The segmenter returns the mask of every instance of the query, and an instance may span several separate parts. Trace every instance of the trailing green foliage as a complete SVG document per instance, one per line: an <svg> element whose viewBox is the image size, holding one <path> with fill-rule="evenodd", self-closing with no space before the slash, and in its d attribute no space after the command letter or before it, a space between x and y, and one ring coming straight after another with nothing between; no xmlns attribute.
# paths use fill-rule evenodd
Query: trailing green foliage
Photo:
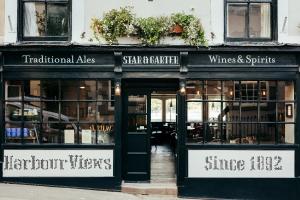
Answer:
<svg viewBox="0 0 300 200"><path fill-rule="evenodd" d="M136 18L132 11L130 7L119 8L119 10L113 9L103 15L105 16L101 19L92 18L91 28L93 32L95 39L99 41L103 38L110 44L118 44L118 38L126 36L130 37L135 36L141 40L143 44L150 45L155 45L159 44L161 38L168 36L175 36L174 31L174 26L180 26L179 32L176 32L176 36L180 36L185 42L187 44L195 46L206 45L205 33L201 23L199 19L193 15L182 13L175 13L168 17L164 16L160 17Z"/></svg>

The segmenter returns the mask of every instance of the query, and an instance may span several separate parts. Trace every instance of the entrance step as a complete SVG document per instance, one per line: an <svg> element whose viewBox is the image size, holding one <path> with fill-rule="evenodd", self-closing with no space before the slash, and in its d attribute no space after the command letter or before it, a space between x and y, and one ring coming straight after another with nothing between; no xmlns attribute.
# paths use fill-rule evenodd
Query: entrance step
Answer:
<svg viewBox="0 0 300 200"><path fill-rule="evenodd" d="M135 194L150 195L168 195L177 196L177 187L175 183L166 183L154 182L156 183L150 182L152 183L123 183L121 187L121 191L125 193Z"/></svg>

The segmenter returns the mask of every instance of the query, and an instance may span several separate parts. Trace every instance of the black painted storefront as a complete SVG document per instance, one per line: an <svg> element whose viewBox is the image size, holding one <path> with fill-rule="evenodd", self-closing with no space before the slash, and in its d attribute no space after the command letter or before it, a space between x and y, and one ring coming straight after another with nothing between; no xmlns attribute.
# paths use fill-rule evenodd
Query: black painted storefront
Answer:
<svg viewBox="0 0 300 200"><path fill-rule="evenodd" d="M154 48L140 47L92 47L70 46L47 46L47 48L39 46L9 46L0 48L1 96L1 168L3 168L4 150L23 149L62 150L113 150L113 177L105 177L3 177L3 169L0 173L2 181L66 186L120 190L121 182L127 179L124 168L136 158L126 158L125 146L127 141L124 132L124 125L126 121L126 96L130 93L146 94L158 88L162 90L171 89L177 92L178 133L177 150L177 183L179 196L202 197L280 199L295 199L299 196L300 154L299 150L300 139L299 134L300 114L300 106L296 106L297 111L295 135L295 144L261 144L257 145L219 144L190 144L185 142L187 137L186 124L186 97L179 92L180 84L188 80L198 79L203 80L290 80L295 81L295 91L298 96L296 104L300 105L299 49L294 47L216 47L208 48L172 47L158 47ZM51 80L60 79L80 80L87 79L98 79L113 80L121 83L121 96L115 95L115 144L90 145L70 144L66 145L60 144L5 144L4 103L5 81L16 79L21 80L47 79ZM295 178L188 178L188 150L276 150L280 151L295 150ZM140 180L139 178L131 177L129 181ZM149 180L146 175L142 180ZM144 160L150 159L148 154ZM209 58L212 54L216 58ZM252 58L257 59L254 64ZM146 141L143 145L149 145ZM54 58L58 58L57 63Z"/></svg>

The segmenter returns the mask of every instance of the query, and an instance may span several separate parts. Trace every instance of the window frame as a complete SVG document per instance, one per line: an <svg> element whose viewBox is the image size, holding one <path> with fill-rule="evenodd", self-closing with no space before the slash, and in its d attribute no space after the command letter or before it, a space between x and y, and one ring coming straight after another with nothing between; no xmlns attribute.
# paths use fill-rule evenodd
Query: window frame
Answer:
<svg viewBox="0 0 300 200"><path fill-rule="evenodd" d="M113 89L115 80L111 78L96 79L59 79L55 80L49 79L37 79L9 79L5 80L5 86L7 81L20 81L20 90L21 94L20 98L11 100L6 97L3 99L4 109L6 109L6 104L12 104L16 102L21 104L21 115L20 120L16 121L11 121L13 120L6 121L6 115L4 110L4 117L3 123L5 128L7 124L12 123L19 124L21 129L20 137L18 142L8 142L6 133L4 136L3 144L10 145L54 145L63 146L70 145L69 143L61 142L55 143L57 142L45 142L41 139L44 135L43 131L46 129L44 127L46 124L51 125L57 125L62 126L70 124L74 127L77 127L74 130L74 143L70 144L73 145L82 146L88 144L82 143L80 135L80 129L81 125L94 124L92 125L100 126L104 124L113 125L114 129L113 134L113 141L108 142L104 143L99 142L100 135L97 127L95 135L96 139L95 143L91 143L87 145L101 146L114 145L116 138L116 120L117 116L115 110L115 104L116 100L110 96L106 99L98 99L97 96L93 99L80 99L80 82L85 81L95 81L96 85L96 93L98 92L98 88L99 82L104 81L110 82L109 86L111 90ZM80 118L79 114L80 103L107 103L108 106L114 105L114 110L108 110L113 112L113 121L103 121L96 116L91 120L87 121ZM43 112L49 112L41 107L38 114L38 121L26 121L24 117L24 108L27 102L28 103L35 102L42 104L46 102L56 102L58 106L58 110L57 112L58 116L57 120L44 122ZM25 81L34 81L40 81L40 85L39 92L40 96L34 100L29 101L25 99ZM45 81L52 81L58 83L58 99L43 99L42 96L43 94L42 89ZM63 121L61 115L63 115L62 110L62 104L67 103L72 103L73 101L76 105L77 112L76 115L76 120L72 121ZM73 81L76 86L76 99L62 99L62 81ZM35 143L27 142L24 135L24 128L28 128L25 126L35 124L41 131L39 135L39 140ZM59 137L64 137L64 129L58 129ZM7 89L6 89L4 93L7 93Z"/></svg>
<svg viewBox="0 0 300 200"><path fill-rule="evenodd" d="M43 41L50 42L67 42L71 41L72 33L72 0L18 0L18 18L17 29L18 41L23 42L28 42L26 41L33 42L45 42ZM24 15L23 17L24 11L24 3L26 3L27 2L38 2L43 3L51 2L49 3L67 4L68 14L69 12L68 23L68 32L67 36L24 36L24 23L23 25L24 19Z"/></svg>
<svg viewBox="0 0 300 200"><path fill-rule="evenodd" d="M196 99L188 99L188 93L185 94L185 131L186 135L185 142L186 145L197 145L214 144L206 140L207 132L208 134L207 128L210 123L214 123L221 126L225 124L230 124L238 126L237 132L239 140L239 143L235 143L234 146L242 146L246 144L242 142L242 138L241 125L253 124L256 126L257 130L256 136L257 142L251 145L255 146L268 145L296 145L296 130L298 115L296 114L297 104L298 99L296 94L297 88L296 79L270 80L264 79L254 80L250 79L244 80L238 79L234 80L220 79L215 80L207 79L187 79L187 82L192 81L198 81L203 82L199 85L202 87L203 92L205 87L205 82L212 81L221 81L221 99L217 100L211 100L206 98L206 93L199 94L203 97L202 98ZM227 81L238 82L240 89L243 82L248 81L252 82L255 81L257 82L256 86L258 90L258 100L240 100L242 99L235 100L234 98L230 100L224 100L224 83ZM233 121L224 121L223 117L218 121L212 121L208 119L208 113L205 113L204 104L209 104L210 102L221 103L221 110L225 109L224 108L224 103L237 103L239 110L238 119ZM202 122L188 120L188 102L202 102L203 109L202 116ZM267 82L270 81L276 81L276 99L272 100L268 98L265 100L261 100L261 87L260 89L261 82ZM201 122L203 126L203 132L204 136L201 141L193 142L189 140L187 132L187 127L191 124L196 124ZM242 103L253 103L257 104L256 106L257 120L254 122L248 122L242 119ZM293 82L294 92L293 100L286 100L279 99L279 82ZM294 133L294 143L280 143L279 127L283 125L293 125ZM261 106L265 106L265 103L274 103L276 107L275 110L275 121L265 121L261 119ZM285 104L292 104L293 120L292 122L282 121L279 118L279 105L284 103ZM275 128L274 137L274 142L267 144L262 140L262 134L259 129L263 126L267 126L272 124ZM230 144L223 139L224 133L222 128L220 134L221 137L219 142L215 143L215 145L219 145ZM241 96L241 90L239 90L240 94Z"/></svg>
<svg viewBox="0 0 300 200"><path fill-rule="evenodd" d="M224 41L227 42L268 42L277 41L278 36L277 13L277 0L243 0L245 1L237 0L224 0ZM250 3L270 3L270 38L260 37L253 38L249 37L249 17L250 19L249 11L249 7ZM229 3L243 4L247 4L247 11L246 16L247 14L246 25L246 31L247 37L242 38L238 38L232 37L227 36L228 31L227 27L228 23L227 17L228 17L227 9Z"/></svg>

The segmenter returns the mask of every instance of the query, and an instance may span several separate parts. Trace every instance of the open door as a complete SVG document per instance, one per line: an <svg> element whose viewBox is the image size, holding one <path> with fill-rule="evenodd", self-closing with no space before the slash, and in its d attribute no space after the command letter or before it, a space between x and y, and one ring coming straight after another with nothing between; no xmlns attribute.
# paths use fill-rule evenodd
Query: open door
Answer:
<svg viewBox="0 0 300 200"><path fill-rule="evenodd" d="M127 91L125 95L124 110L123 116L124 122L124 138L125 149L123 157L124 159L124 180L128 182L145 181L150 181L150 145L151 123L151 96L150 92Z"/></svg>

